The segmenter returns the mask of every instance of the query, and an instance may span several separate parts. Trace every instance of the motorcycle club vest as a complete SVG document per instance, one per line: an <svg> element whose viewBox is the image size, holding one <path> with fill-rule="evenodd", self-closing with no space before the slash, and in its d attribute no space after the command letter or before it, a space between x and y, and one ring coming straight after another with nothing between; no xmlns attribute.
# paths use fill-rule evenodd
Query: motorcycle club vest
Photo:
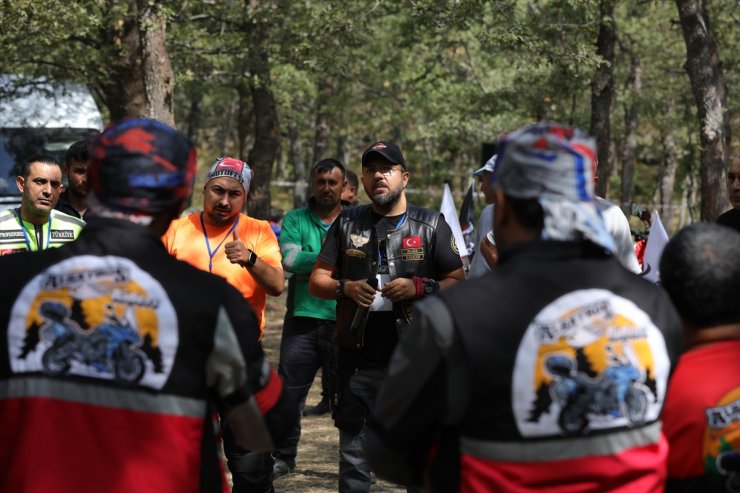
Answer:
<svg viewBox="0 0 740 493"><path fill-rule="evenodd" d="M407 209L406 217L397 229L389 231L383 238L379 238L372 217L372 205L366 205L343 210L337 230L340 242L339 263L336 274L339 279L355 280L376 278L379 266L380 245L384 243L390 279L419 277L438 278L434 267L434 241L437 224L440 214L435 211L410 205ZM364 321L357 334L349 329L359 306L350 298L342 297L337 304L337 330L335 340L338 344L355 349L362 348L362 332L364 328ZM410 323L412 302L404 301L393 305L397 329L401 330Z"/></svg>
<svg viewBox="0 0 740 493"><path fill-rule="evenodd" d="M680 322L663 291L624 269L618 261L586 243L546 241L534 241L503 250L495 276L472 280L455 289L441 291L437 297L446 305L462 348L459 361L447 364L448 368L467 368L449 388L469 387L470 398L451 395L449 406L459 418L460 481L464 484L485 484L488 491L535 491L540 484L557 484L573 486L557 491L573 490L601 475L603 491L657 491L667 449L660 433L660 416L669 374L678 357L681 344ZM621 489L609 485L630 484Z"/></svg>

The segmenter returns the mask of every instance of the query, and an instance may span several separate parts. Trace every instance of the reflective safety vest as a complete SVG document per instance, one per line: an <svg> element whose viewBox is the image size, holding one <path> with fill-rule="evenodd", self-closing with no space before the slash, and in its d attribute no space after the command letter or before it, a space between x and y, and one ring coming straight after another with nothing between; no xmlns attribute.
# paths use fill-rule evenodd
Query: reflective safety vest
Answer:
<svg viewBox="0 0 740 493"><path fill-rule="evenodd" d="M38 251L58 247L68 242L74 241L86 223L82 220L56 210L51 211L49 219L45 224L38 226L21 219L20 208L0 211L0 255L3 255L25 251Z"/></svg>

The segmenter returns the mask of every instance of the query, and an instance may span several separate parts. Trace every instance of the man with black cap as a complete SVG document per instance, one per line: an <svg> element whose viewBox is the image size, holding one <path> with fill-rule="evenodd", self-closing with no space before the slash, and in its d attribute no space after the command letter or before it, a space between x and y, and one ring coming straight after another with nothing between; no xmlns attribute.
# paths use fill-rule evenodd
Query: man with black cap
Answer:
<svg viewBox="0 0 740 493"><path fill-rule="evenodd" d="M594 202L591 163L596 155L594 141L576 129L544 122L513 131L502 139L491 183L494 194L494 232L500 255L495 274L467 281L416 305L413 323L394 354L367 428L366 454L378 476L405 485L426 485L431 491L618 491L663 492L667 448L659 417L665 399L668 377L681 349L680 321L664 291L624 269L612 253L615 247Z"/></svg>
<svg viewBox="0 0 740 493"><path fill-rule="evenodd" d="M106 129L95 142L89 173L91 210L88 223L76 242L43 252L0 258L0 326L5 331L0 340L0 491L99 491L127 493L134 491L222 491L224 482L212 420L216 408L228 423L240 445L251 450L269 450L284 437L295 415L295 406L283 392L280 380L263 355L255 314L236 289L219 277L210 275L168 255L159 238L190 200L195 169L195 150L185 138L162 122L146 119L128 119Z"/></svg>
<svg viewBox="0 0 740 493"><path fill-rule="evenodd" d="M442 216L437 212L407 204L405 192L410 176L400 149L394 144L381 141L370 146L362 156L362 183L373 204L344 209L327 234L309 283L311 293L322 298L338 300L335 340L339 347L338 351L336 391L332 401L335 425L340 431L339 492L369 492L371 477L362 446L365 436L364 424L385 375L390 356L400 336L410 323L413 302L464 279L462 264L449 227Z"/></svg>

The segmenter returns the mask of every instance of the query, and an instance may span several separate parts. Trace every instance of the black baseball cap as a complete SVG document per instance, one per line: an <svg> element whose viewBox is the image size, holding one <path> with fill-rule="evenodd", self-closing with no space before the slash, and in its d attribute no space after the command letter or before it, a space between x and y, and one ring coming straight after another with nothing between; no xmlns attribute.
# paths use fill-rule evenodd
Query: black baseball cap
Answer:
<svg viewBox="0 0 740 493"><path fill-rule="evenodd" d="M405 170L406 166L406 163L403 155L400 149L395 145L389 142L383 141L379 141L367 148L362 155L362 166L366 165L371 158L376 154L394 164L400 164Z"/></svg>

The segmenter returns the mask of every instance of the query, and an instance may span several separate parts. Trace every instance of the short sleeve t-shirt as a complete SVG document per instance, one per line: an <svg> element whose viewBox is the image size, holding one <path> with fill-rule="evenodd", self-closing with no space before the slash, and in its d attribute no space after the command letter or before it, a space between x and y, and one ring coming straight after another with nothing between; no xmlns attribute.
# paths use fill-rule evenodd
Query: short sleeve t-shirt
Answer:
<svg viewBox="0 0 740 493"><path fill-rule="evenodd" d="M178 259L183 260L202 270L209 271L226 279L230 284L238 289L254 310L260 325L260 335L264 332L265 323L264 318L266 303L266 294L246 268L230 262L224 252L224 244L231 241L231 224L220 228L207 225L208 241L207 245L199 213L194 213L172 222L168 230L162 238L167 250ZM268 222L252 218L240 213L236 228L238 237L263 261L273 267L282 269L280 248L277 239ZM209 248L213 258L209 257Z"/></svg>
<svg viewBox="0 0 740 493"><path fill-rule="evenodd" d="M365 344L362 352L355 353L355 365L361 368L376 367L386 367L397 342L397 332L395 322L395 314L391 311L370 311L365 328ZM446 274L460 268L462 264L459 254L452 249L452 232L445 219L441 216L436 228L433 264L437 272ZM318 257L320 261L335 266L339 265L340 242L335 230L340 221L335 221L328 233ZM395 216L381 216L373 213L373 222L380 238L386 236L387 232L401 227L406 219L406 214ZM383 243L379 247L380 253L379 272L387 271L387 262Z"/></svg>

